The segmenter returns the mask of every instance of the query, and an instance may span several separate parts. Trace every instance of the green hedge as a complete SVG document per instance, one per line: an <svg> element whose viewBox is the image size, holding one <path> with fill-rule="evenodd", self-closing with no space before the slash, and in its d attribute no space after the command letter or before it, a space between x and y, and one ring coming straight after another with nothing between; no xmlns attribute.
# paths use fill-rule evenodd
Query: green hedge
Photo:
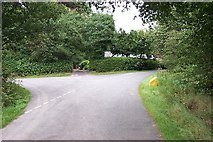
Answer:
<svg viewBox="0 0 213 142"><path fill-rule="evenodd" d="M34 75L47 74L52 73L67 72L71 71L72 67L72 64L70 63L65 62L53 63L34 63L36 62L30 63L31 62L23 63L21 62L14 67L11 66L10 68L12 72L13 73L17 76L23 76Z"/></svg>
<svg viewBox="0 0 213 142"><path fill-rule="evenodd" d="M96 71L99 72L118 71L127 70L146 70L157 69L159 66L159 62L154 60L148 60L132 58L122 57L112 57L110 58L106 58L104 59L91 61L90 70Z"/></svg>
<svg viewBox="0 0 213 142"><path fill-rule="evenodd" d="M71 71L72 64L64 62L58 62L60 63L55 62L57 63L30 63L20 64L14 69L16 70L15 73L19 76L35 75L46 74L52 73L67 72Z"/></svg>
<svg viewBox="0 0 213 142"><path fill-rule="evenodd" d="M18 56L14 56L14 54L7 54L7 56L3 56L3 62L2 66L12 73L16 76L21 76L36 75L53 73L66 72L70 72L72 69L72 62L68 61L64 61L49 63L48 63L30 62L28 57Z"/></svg>

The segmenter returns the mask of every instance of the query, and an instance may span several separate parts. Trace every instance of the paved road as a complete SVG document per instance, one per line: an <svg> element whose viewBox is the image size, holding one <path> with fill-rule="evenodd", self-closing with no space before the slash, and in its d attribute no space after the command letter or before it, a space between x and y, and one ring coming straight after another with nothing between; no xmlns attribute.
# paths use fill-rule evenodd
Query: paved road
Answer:
<svg viewBox="0 0 213 142"><path fill-rule="evenodd" d="M98 76L92 75L87 75L62 77L23 79L22 82L23 86L30 90L32 97L30 102L24 114L3 129L3 139L12 140L137 140L160 139L158 130L144 108L142 103L138 94L138 86L143 79L154 72L155 71L143 72L112 75L102 75Z"/></svg>

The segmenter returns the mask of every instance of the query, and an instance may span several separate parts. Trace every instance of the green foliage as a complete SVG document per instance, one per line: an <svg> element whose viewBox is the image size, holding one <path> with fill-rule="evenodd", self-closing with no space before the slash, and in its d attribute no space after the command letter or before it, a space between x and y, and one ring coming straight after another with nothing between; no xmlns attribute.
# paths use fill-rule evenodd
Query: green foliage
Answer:
<svg viewBox="0 0 213 142"><path fill-rule="evenodd" d="M84 19L84 15L80 15L80 14L74 11L63 15L58 19L54 23L56 27L55 34L55 39L54 44L57 46L53 48L57 48L57 47L62 51L68 55L61 54L59 59L62 60L64 56L65 57L69 57L67 59L71 60L75 63L80 61L84 57L84 53L82 53L84 46L82 36L82 32L81 34L80 30L83 25L83 24L82 20Z"/></svg>
<svg viewBox="0 0 213 142"><path fill-rule="evenodd" d="M26 103L28 100L25 95L21 94L20 91L21 90L19 85L15 84L16 83L7 82L3 82L2 89L2 102L3 107L12 106L14 106L18 104L19 103Z"/></svg>
<svg viewBox="0 0 213 142"><path fill-rule="evenodd" d="M20 76L35 75L46 74L50 73L69 72L72 70L72 62L68 61L63 61L50 63L46 62L30 62L29 59L31 57L24 55L20 54L9 51L4 51L3 54L3 65L2 63L3 69L7 69L9 71L5 71L3 76L5 78L11 77L8 75L7 77L5 73L7 73L9 72L13 74L13 76ZM10 53L7 53L8 52Z"/></svg>
<svg viewBox="0 0 213 142"><path fill-rule="evenodd" d="M87 70L89 69L90 65L90 61L89 60L85 60L80 63L79 64L80 69Z"/></svg>
<svg viewBox="0 0 213 142"><path fill-rule="evenodd" d="M20 65L16 68L17 70L17 72L16 72L18 76L36 75L45 74L57 73L64 72L71 72L72 67L72 63L66 62L59 62L57 63L28 63L18 64Z"/></svg>
<svg viewBox="0 0 213 142"><path fill-rule="evenodd" d="M72 73L70 72L60 72L58 73L45 74L35 75L29 75L21 77L16 77L19 78L41 78L54 77L60 77L71 76Z"/></svg>
<svg viewBox="0 0 213 142"><path fill-rule="evenodd" d="M3 37L3 48L5 44L16 43L23 43L24 40L26 42L30 40L36 41L34 40L39 40L39 35L42 33L47 33L51 32L53 27L52 28L51 21L57 20L56 19L62 14L64 14L68 12L68 10L64 5L55 3L43 3L45 2L37 3L26 3L24 4L26 8L27 9L21 8L20 4L19 3L12 3L3 3L2 8L3 8L2 19L2 31L4 36Z"/></svg>
<svg viewBox="0 0 213 142"><path fill-rule="evenodd" d="M184 84L182 89L193 88L200 92L205 92L211 94L211 89L212 83L211 79L213 74L211 67L213 66L212 61L210 41L205 40L201 41L204 42L205 48L201 44L194 41L194 33L193 29L186 29L181 31L165 29L167 28L161 26L158 30L153 32L153 39L152 46L157 56L162 58L163 63L169 71L173 72L174 75L176 75L180 84Z"/></svg>
<svg viewBox="0 0 213 142"><path fill-rule="evenodd" d="M167 69L175 75L177 80L181 86L183 91L192 88L201 93L206 94L212 95L212 87L213 85L211 80L213 76L213 72L212 68L213 64L212 59L212 50L213 40L212 31L213 33L212 26L213 22L212 21L213 16L212 12L213 4L211 3L158 3L154 4L148 4L150 9L157 11L156 14L155 19L159 21L159 25L160 25L157 29L150 33L152 38L151 46L156 55L161 58L163 62Z"/></svg>
<svg viewBox="0 0 213 142"><path fill-rule="evenodd" d="M1 122L0 128L4 127L13 120L19 115L22 114L30 99L30 92L16 84L12 83L10 85L8 84L3 86L11 87L10 92L7 92L9 90L7 87L7 89L3 87L2 92L2 99L3 105L2 110L0 114L2 119L2 124ZM5 89L7 90L5 94Z"/></svg>
<svg viewBox="0 0 213 142"><path fill-rule="evenodd" d="M149 36L146 35L143 31L139 31L139 32L133 30L129 33L126 33L124 30L120 29L119 31L115 33L114 40L114 46L111 47L110 50L113 55L120 54L127 56L127 57L131 55L140 56L140 58L144 58L143 54L144 55L147 55L149 59L150 54L150 47Z"/></svg>
<svg viewBox="0 0 213 142"><path fill-rule="evenodd" d="M128 70L142 70L157 69L158 65L159 67L158 61L150 60L146 60L133 58L119 57L114 57L110 58L106 58L104 59L91 61L91 64L90 69L99 72L117 71Z"/></svg>
<svg viewBox="0 0 213 142"><path fill-rule="evenodd" d="M212 140L211 133L212 135L211 124L211 118L212 114L211 105L211 97L207 95L205 97L201 94L196 94L191 90L186 94L180 90L178 82L176 82L175 78L170 74L163 72L161 72L157 75L158 79L158 86L154 87L149 87L149 81L153 76L148 77L145 81L143 81L139 88L139 92L141 96L143 103L149 112L150 115L154 118L155 122L161 133L163 139L168 140Z"/></svg>
<svg viewBox="0 0 213 142"><path fill-rule="evenodd" d="M71 72L72 68L72 63L66 62L47 63L41 63L31 62L33 63L28 62L21 60L23 61L19 61L18 64L12 64L12 66L16 65L15 66L13 69L15 75L18 76L25 76L34 75L49 74L54 73L67 72Z"/></svg>
<svg viewBox="0 0 213 142"><path fill-rule="evenodd" d="M144 61L142 69L149 70L160 68L162 67L162 66L159 61L155 60L147 59L149 60L144 60Z"/></svg>
<svg viewBox="0 0 213 142"><path fill-rule="evenodd" d="M104 52L108 47L112 45L112 42L114 34L115 29L114 22L112 16L104 14L96 14L94 13L89 15L85 14L80 14L75 11L73 11L63 15L55 22L56 27L58 28L57 33L59 36L57 40L56 38L57 44L62 45L62 47L69 50L70 51L69 55L75 54L76 56L80 51L81 56L88 59L92 59L103 58L104 54ZM79 62L79 60L75 62ZM73 58L70 59L73 60Z"/></svg>
<svg viewBox="0 0 213 142"><path fill-rule="evenodd" d="M72 63L77 64L83 59L96 58L103 58L104 52L111 44L115 30L113 18L106 14L92 14L88 13L88 7L84 4L70 3L72 4L64 5L76 10L69 11L63 4L51 3L24 3L26 9L22 8L18 3L3 3L3 53L4 54L3 59L4 61L3 66L5 71L4 77L8 76L9 77L11 73L21 76L46 73L69 71ZM86 10L87 12L78 12L81 8Z"/></svg>
<svg viewBox="0 0 213 142"><path fill-rule="evenodd" d="M114 21L112 16L107 14L99 14L93 13L93 14L89 16L84 18L85 21L83 21L84 23L82 29L82 36L84 41L85 47L84 52L85 52L88 59L100 59L104 57L104 52L112 46L113 46L114 35L115 29Z"/></svg>

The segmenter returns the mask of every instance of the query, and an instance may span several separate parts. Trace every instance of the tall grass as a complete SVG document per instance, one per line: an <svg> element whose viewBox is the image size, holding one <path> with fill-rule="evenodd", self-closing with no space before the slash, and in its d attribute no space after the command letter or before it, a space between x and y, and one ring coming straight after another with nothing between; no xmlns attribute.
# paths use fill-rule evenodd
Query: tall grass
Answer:
<svg viewBox="0 0 213 142"><path fill-rule="evenodd" d="M149 81L153 76L151 76L141 83L139 90L140 95L145 106L148 110L151 115L154 119L161 133L163 138L167 140L211 140L212 133L211 129L212 123L212 118L211 101L212 97L204 94L198 94L192 90L188 89L187 91L182 89L180 84L175 80L173 75L165 72L166 73L160 73L154 76L158 77L158 86L154 87L149 86Z"/></svg>

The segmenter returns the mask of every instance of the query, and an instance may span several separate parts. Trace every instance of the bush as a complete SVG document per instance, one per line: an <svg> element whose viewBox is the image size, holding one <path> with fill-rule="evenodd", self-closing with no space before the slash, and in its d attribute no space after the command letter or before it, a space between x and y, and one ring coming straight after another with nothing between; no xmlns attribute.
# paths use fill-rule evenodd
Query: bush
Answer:
<svg viewBox="0 0 213 142"><path fill-rule="evenodd" d="M14 63L10 66L9 64L9 67L13 74L15 74L15 76L21 76L36 75L52 73L67 72L71 71L72 67L72 64L67 62L61 62L51 63L47 63L25 62L18 61L18 64L15 64L17 66L14 66Z"/></svg>
<svg viewBox="0 0 213 142"><path fill-rule="evenodd" d="M30 99L30 92L27 90L23 88L17 84L13 83L8 83L7 81L6 85L4 81L4 86L2 89L2 97L1 95L2 99L2 112L0 115L0 116L2 119L2 125L0 125L0 128L4 127L17 117L17 116L22 114Z"/></svg>
<svg viewBox="0 0 213 142"><path fill-rule="evenodd" d="M22 63L17 66L14 70L15 70L16 75L20 76L35 75L45 74L52 73L67 72L71 71L72 67L72 64L70 63L64 62L48 63L38 63L32 62L34 63L27 62L29 63Z"/></svg>
<svg viewBox="0 0 213 142"><path fill-rule="evenodd" d="M68 61L61 61L49 63L41 62L30 62L30 57L22 55L15 53L10 52L10 53L7 52L3 52L6 54L3 54L3 65L2 63L3 69L7 69L10 73L10 74L14 74L16 76L21 76L36 75L52 73L67 72L71 71L72 69L72 62Z"/></svg>
<svg viewBox="0 0 213 142"><path fill-rule="evenodd" d="M90 60L89 62L89 60L86 60L82 61L79 65L80 69L84 69L85 70L89 69Z"/></svg>
<svg viewBox="0 0 213 142"><path fill-rule="evenodd" d="M159 66L159 62L155 60L145 60L143 64L143 67L141 67L147 70L156 69L156 68L161 66Z"/></svg>
<svg viewBox="0 0 213 142"><path fill-rule="evenodd" d="M154 87L149 87L149 81L153 76L153 75L149 77L143 81L139 88L139 92L142 99L144 105L151 115L160 131L163 139L168 140L187 140L185 139L194 140L203 139L207 140L211 139L212 129L211 131L212 125L212 116L213 112L211 108L211 103L212 97L207 95L199 94L189 87L187 92L180 86L179 82L173 73L165 71L157 73L157 77L158 81L158 86Z"/></svg>
<svg viewBox="0 0 213 142"><path fill-rule="evenodd" d="M3 82L2 87L2 106L4 107L11 106L15 106L19 103L24 103L28 101L27 99L26 101L26 96L22 94L23 88L21 87L17 84L10 82Z"/></svg>
<svg viewBox="0 0 213 142"><path fill-rule="evenodd" d="M159 65L158 61L152 60L148 60L132 58L120 57L114 57L110 58L107 58L99 60L95 60L91 62L90 69L98 72L116 71L129 70L144 70L157 69L157 68Z"/></svg>

